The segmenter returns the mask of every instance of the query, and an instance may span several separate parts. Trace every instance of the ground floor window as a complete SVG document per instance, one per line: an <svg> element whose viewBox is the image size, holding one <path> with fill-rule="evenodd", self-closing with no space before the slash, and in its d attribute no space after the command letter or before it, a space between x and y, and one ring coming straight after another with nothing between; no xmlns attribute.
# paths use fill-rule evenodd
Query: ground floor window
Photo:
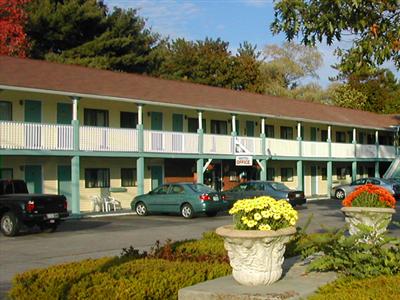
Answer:
<svg viewBox="0 0 400 300"><path fill-rule="evenodd" d="M321 178L322 176L321 180L326 181L327 179L327 168L323 167L322 169L321 167Z"/></svg>
<svg viewBox="0 0 400 300"><path fill-rule="evenodd" d="M272 181L274 181L275 175L275 169L273 168L267 168L267 180Z"/></svg>
<svg viewBox="0 0 400 300"><path fill-rule="evenodd" d="M124 187L132 187L137 185L136 173L136 169L132 168L121 168L121 186Z"/></svg>
<svg viewBox="0 0 400 300"><path fill-rule="evenodd" d="M13 179L13 169L11 168L1 168L0 171L0 179Z"/></svg>
<svg viewBox="0 0 400 300"><path fill-rule="evenodd" d="M336 173L338 181L339 180L344 180L346 179L347 169L348 168L342 167L338 167L340 168L336 168Z"/></svg>
<svg viewBox="0 0 400 300"><path fill-rule="evenodd" d="M293 180L293 168L281 168L281 181L290 182L294 181Z"/></svg>
<svg viewBox="0 0 400 300"><path fill-rule="evenodd" d="M106 168L92 169L93 168L89 169L85 169L85 187L88 188L99 188L110 187L110 169Z"/></svg>

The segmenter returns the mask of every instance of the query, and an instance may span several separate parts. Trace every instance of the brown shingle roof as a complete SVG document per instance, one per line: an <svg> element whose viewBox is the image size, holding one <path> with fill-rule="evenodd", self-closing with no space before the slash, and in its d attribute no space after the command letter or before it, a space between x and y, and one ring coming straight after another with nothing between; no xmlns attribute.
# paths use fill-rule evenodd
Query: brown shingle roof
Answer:
<svg viewBox="0 0 400 300"><path fill-rule="evenodd" d="M400 115L384 115L303 101L233 90L177 81L166 80L142 75L113 72L77 66L54 63L36 60L15 58L6 56L0 56L0 85L84 94L125 98L188 106L196 108L223 110L233 112L255 114L289 118L295 120L308 120L318 122L376 128L384 128L400 124Z"/></svg>

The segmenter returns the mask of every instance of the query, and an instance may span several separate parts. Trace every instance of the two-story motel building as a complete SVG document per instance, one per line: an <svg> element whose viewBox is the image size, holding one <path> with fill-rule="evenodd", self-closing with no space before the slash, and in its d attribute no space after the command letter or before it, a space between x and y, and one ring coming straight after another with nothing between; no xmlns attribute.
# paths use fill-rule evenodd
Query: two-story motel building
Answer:
<svg viewBox="0 0 400 300"><path fill-rule="evenodd" d="M203 182L218 188L228 189L244 178L282 181L290 187L304 189L307 196L328 194L334 184L365 176L380 176L399 151L393 145L395 128L400 123L399 116L388 116L302 101L249 93L189 83L159 79L141 75L121 73L33 60L0 56L0 169L2 178L26 179L31 192L58 193L67 195L73 214L92 210L90 196L111 192L127 209L134 195L145 193L163 182L190 181ZM253 163L249 166L237 166L235 158L242 155Z"/></svg>

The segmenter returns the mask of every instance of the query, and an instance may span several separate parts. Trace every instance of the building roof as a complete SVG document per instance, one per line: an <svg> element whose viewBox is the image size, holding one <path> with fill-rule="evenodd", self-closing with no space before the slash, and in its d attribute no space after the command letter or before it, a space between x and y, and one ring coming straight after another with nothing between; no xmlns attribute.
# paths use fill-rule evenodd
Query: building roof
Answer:
<svg viewBox="0 0 400 300"><path fill-rule="evenodd" d="M400 115L385 115L299 100L257 94L191 83L161 79L142 75L101 70L79 66L62 64L38 60L26 59L4 56L0 56L0 88L23 88L31 90L65 93L80 95L109 97L114 100L123 99L129 99L146 102L155 102L160 104L184 106L198 109L224 111L234 113L291 119L299 121L305 120L313 122L382 129L400 124Z"/></svg>

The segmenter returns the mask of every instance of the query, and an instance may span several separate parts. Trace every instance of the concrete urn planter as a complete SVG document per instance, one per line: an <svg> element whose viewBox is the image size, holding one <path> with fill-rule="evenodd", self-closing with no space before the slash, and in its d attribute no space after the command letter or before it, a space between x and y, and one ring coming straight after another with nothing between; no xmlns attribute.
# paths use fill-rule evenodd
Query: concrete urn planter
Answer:
<svg viewBox="0 0 400 300"><path fill-rule="evenodd" d="M396 212L395 209L389 208L362 207L361 207L342 207L341 210L345 216L345 220L349 225L349 231L350 235L354 235L360 232L359 231L358 224L363 224L374 228L374 232L379 235L385 232L392 218L392 215Z"/></svg>
<svg viewBox="0 0 400 300"><path fill-rule="evenodd" d="M228 254L233 271L232 275L237 282L243 285L249 286L262 285L269 285L281 278L282 272L282 267L286 245L290 238L296 231L295 226L274 231L244 230L238 230L234 229L233 225L228 225L217 228L216 233L224 238L224 244Z"/></svg>

